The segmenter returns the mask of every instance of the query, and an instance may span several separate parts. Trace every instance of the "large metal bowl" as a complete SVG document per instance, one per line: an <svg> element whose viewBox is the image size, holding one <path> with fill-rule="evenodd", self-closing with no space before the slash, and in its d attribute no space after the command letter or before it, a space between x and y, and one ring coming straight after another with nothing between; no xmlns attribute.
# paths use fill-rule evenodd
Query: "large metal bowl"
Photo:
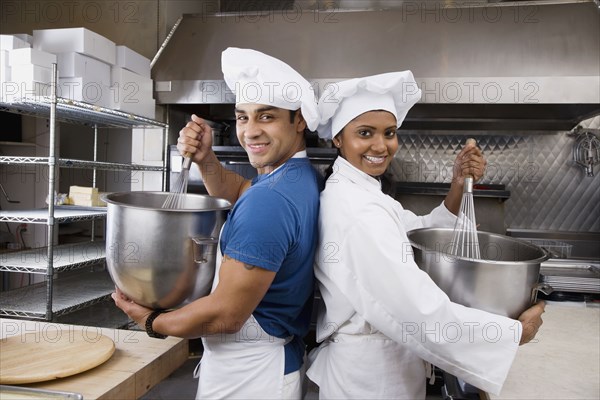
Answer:
<svg viewBox="0 0 600 400"><path fill-rule="evenodd" d="M147 307L164 309L175 307L209 294L213 282L219 233L231 204L226 200L205 195L185 194L184 205L181 209L163 209L162 205L169 193L159 192L122 192L109 194L103 197L107 204L106 260L110 275L117 287L134 301Z"/></svg>
<svg viewBox="0 0 600 400"><path fill-rule="evenodd" d="M549 258L544 250L528 242L497 234L479 231L478 236L482 259L476 260L450 255L453 229L441 228L422 228L408 232L408 237L414 252L416 262L448 296L452 301L463 305L514 318L518 316L535 302L538 291L548 292L552 289L538 283L540 264Z"/></svg>

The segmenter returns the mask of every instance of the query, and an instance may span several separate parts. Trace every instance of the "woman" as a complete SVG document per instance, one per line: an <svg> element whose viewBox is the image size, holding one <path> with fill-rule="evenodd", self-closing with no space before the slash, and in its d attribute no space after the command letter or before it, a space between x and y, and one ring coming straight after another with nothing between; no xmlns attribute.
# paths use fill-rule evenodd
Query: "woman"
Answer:
<svg viewBox="0 0 600 400"><path fill-rule="evenodd" d="M519 344L531 340L541 324L542 302L526 311L518 321L453 303L415 263L406 232L419 227L453 227L462 197L463 176L474 175L476 180L482 177L485 165L480 149L468 144L457 156L450 190L443 203L426 216L419 217L404 209L398 202L382 193L379 179L390 163L398 147L396 131L410 108L421 97L411 72L405 71L343 81L329 88L319 100L321 119L318 135L332 140L339 153L320 199L319 236L315 270L324 304L320 309L317 327L317 340L325 342L311 354L311 365L306 375L320 387L320 397L324 399L339 398L425 398L426 361L486 391L499 393Z"/></svg>

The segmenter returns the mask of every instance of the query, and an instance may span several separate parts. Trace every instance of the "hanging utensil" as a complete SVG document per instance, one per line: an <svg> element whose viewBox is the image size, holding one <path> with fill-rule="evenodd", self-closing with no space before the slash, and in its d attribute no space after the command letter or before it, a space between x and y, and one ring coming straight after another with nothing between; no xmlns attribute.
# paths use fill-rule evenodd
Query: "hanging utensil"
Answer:
<svg viewBox="0 0 600 400"><path fill-rule="evenodd" d="M600 140L589 130L578 135L576 142L573 148L573 159L576 163L584 168L587 176L593 178L594 174L593 168L600 163Z"/></svg>

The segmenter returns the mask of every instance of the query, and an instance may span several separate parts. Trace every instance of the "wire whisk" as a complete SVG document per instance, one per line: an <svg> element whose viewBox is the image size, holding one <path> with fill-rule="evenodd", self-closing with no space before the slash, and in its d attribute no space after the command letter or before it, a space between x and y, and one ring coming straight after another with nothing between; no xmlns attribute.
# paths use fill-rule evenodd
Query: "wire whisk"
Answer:
<svg viewBox="0 0 600 400"><path fill-rule="evenodd" d="M480 248L478 238L475 213L473 198L473 176L468 176L464 178L464 186L460 209L457 219L454 226L453 235L451 245L451 255L473 259L481 259ZM468 139L467 144L475 140L473 139Z"/></svg>
<svg viewBox="0 0 600 400"><path fill-rule="evenodd" d="M162 209L179 209L184 208L189 176L189 171L191 164L191 159L190 155L186 153L184 156L184 160L182 165L182 169L179 175L177 180L173 186L171 191L162 205Z"/></svg>

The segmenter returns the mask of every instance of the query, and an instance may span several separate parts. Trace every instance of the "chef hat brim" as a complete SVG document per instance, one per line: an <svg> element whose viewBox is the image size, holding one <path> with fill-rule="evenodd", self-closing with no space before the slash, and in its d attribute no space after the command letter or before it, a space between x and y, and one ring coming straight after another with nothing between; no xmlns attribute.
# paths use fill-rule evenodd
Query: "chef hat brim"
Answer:
<svg viewBox="0 0 600 400"><path fill-rule="evenodd" d="M347 123L365 112L376 110L383 110L391 112L396 118L397 128L401 125L411 107L421 99L421 93L411 71L402 71L352 79L329 84L325 89L319 100L318 107L320 115L320 122L317 130L320 138L331 139L341 131Z"/></svg>
<svg viewBox="0 0 600 400"><path fill-rule="evenodd" d="M314 91L310 83L289 65L280 60L255 50L229 47L222 54L222 69L225 81L228 86L236 95L236 104L249 103L264 104L290 110L300 110L309 130L315 131L319 122L319 115Z"/></svg>

